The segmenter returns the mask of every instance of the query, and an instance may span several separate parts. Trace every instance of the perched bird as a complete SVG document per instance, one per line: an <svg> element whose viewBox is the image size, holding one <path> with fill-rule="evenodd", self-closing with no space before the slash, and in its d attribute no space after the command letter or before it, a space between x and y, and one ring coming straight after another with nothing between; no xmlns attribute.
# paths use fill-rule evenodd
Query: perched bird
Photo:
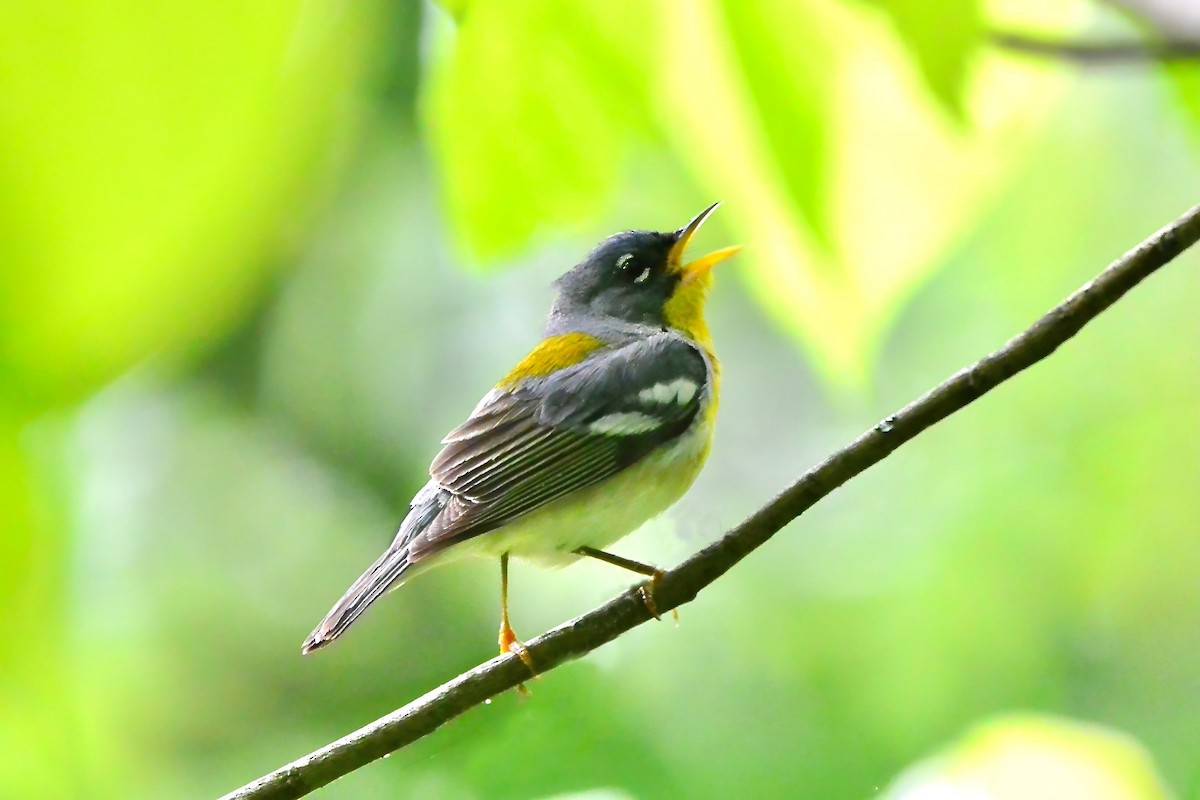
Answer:
<svg viewBox="0 0 1200 800"><path fill-rule="evenodd" d="M711 448L720 371L703 311L712 280L711 268L739 250L735 247L722 249L687 263L682 258L691 238L716 207L715 203L675 232L630 231L611 236L554 283L558 293L546 323L543 340L483 397L466 421L447 435L430 468L431 480L416 494L392 544L355 582L302 645L306 654L338 638L379 596L428 568L469 554L499 558L501 573L500 652L515 651L533 668L527 654L509 624L507 600L510 555L556 566L589 556L652 577L641 596L656 617L652 584L661 571L602 550L674 504L694 482Z"/></svg>

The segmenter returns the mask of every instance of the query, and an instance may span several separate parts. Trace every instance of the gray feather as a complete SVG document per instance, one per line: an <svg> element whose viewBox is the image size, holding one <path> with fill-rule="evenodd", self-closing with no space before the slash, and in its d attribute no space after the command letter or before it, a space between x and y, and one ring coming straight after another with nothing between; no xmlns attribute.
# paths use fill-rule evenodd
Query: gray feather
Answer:
<svg viewBox="0 0 1200 800"><path fill-rule="evenodd" d="M324 646L340 636L376 599L397 584L412 564L409 553L409 543L432 523L443 511L450 497L449 493L430 482L414 497L408 513L391 545L353 584L302 644L302 653L307 654Z"/></svg>

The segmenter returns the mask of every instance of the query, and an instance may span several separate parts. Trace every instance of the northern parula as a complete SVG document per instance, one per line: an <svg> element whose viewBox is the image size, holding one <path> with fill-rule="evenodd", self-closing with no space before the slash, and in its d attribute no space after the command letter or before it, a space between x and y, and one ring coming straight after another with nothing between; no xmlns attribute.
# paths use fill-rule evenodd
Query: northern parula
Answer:
<svg viewBox="0 0 1200 800"><path fill-rule="evenodd" d="M306 654L338 638L378 597L426 569L470 554L499 558L501 570L500 652L514 650L530 663L509 624L507 608L508 560L511 555L557 566L588 556L652 577L641 594L654 616L653 583L660 570L602 550L674 504L692 484L710 453L719 382L719 367L703 312L712 281L711 268L740 249L728 247L687 263L682 258L691 238L716 207L715 203L675 232L629 231L609 237L555 283L557 293L540 343L483 397L465 422L447 435L430 468L431 480L416 494L392 544L355 582L302 644Z"/></svg>

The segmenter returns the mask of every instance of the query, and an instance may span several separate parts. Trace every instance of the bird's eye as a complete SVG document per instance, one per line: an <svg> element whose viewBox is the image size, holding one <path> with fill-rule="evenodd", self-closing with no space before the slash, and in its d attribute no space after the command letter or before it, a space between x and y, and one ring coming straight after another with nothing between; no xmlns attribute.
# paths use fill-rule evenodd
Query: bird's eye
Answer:
<svg viewBox="0 0 1200 800"><path fill-rule="evenodd" d="M627 253L618 257L616 264L617 269L622 272L625 276L631 278L632 282L636 284L640 284L646 281L649 277L651 273L650 267L643 267L639 270L639 264L632 253Z"/></svg>

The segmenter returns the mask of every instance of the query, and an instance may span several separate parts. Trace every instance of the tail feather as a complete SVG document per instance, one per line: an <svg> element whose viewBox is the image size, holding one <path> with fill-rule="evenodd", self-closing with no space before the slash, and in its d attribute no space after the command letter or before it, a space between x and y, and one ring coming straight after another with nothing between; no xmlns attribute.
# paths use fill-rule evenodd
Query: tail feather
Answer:
<svg viewBox="0 0 1200 800"><path fill-rule="evenodd" d="M410 564L408 546L392 546L378 558L353 584L302 644L302 653L307 654L323 647L338 637L377 599L392 586L408 568Z"/></svg>

